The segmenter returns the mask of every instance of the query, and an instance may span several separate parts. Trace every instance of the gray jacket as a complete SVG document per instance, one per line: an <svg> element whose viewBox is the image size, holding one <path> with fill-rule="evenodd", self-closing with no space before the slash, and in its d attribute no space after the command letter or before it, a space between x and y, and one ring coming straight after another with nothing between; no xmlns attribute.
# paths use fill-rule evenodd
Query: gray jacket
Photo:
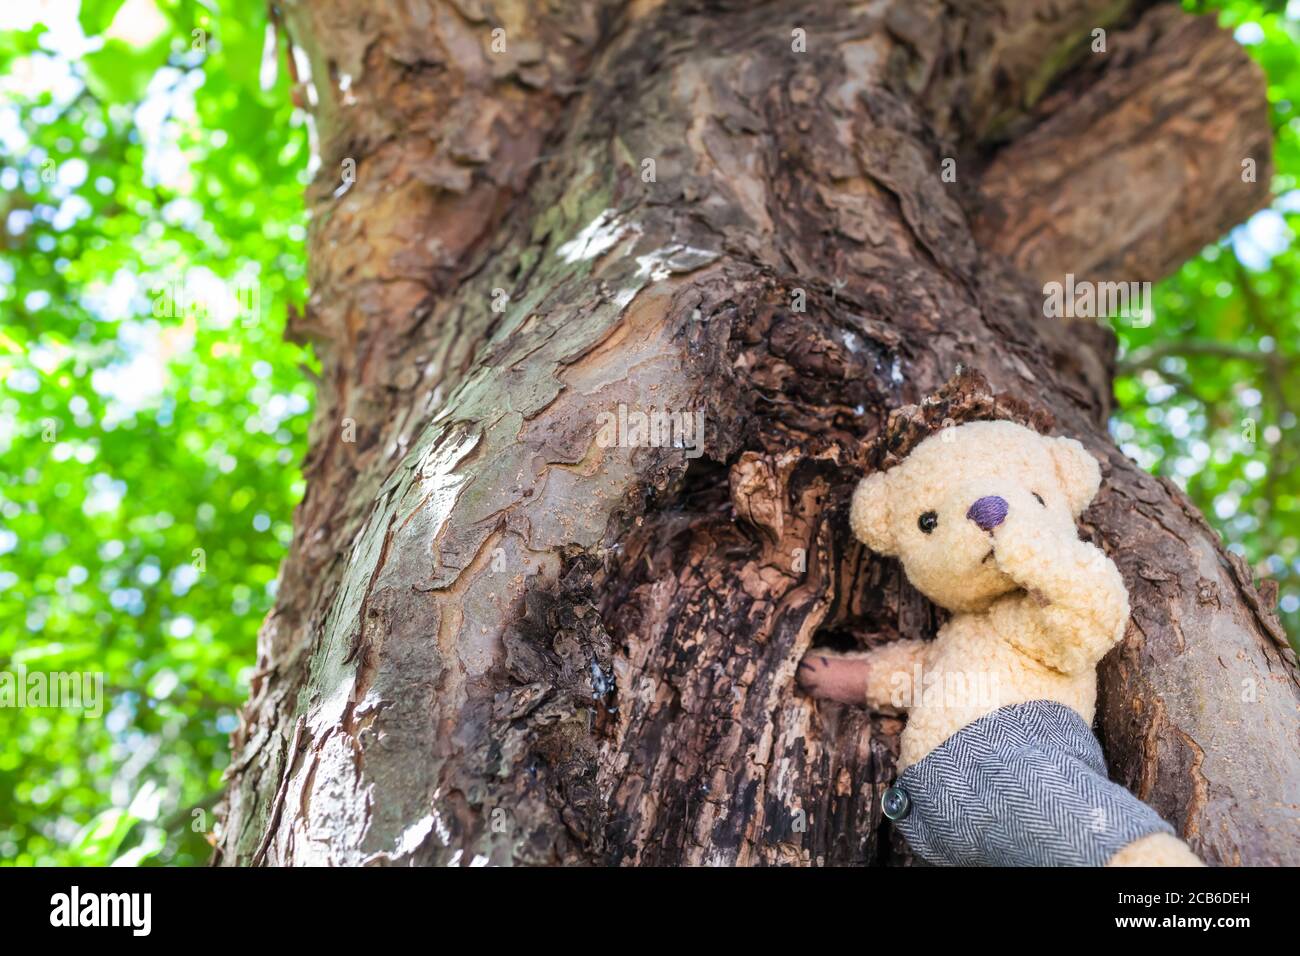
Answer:
<svg viewBox="0 0 1300 956"><path fill-rule="evenodd" d="M941 865L1058 866L1100 866L1120 849L1144 835L1174 830L1150 808L1121 786L1109 780L1101 748L1089 725L1072 709L1053 701L1041 700L1001 707L955 733L919 762L907 768L881 800L886 816L892 819L915 853L930 863Z"/></svg>

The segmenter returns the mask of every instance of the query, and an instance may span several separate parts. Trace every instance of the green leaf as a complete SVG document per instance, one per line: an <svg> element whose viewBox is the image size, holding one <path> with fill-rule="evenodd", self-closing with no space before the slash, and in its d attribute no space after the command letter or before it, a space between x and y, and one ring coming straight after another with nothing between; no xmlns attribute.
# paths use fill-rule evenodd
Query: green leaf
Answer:
<svg viewBox="0 0 1300 956"><path fill-rule="evenodd" d="M125 0L83 0L78 14L78 20L84 33L88 37L103 33L109 27Z"/></svg>
<svg viewBox="0 0 1300 956"><path fill-rule="evenodd" d="M157 69L165 63L167 45L165 39L158 40L149 46L139 50L118 39L109 39L100 50L89 53L83 59L86 69L86 83L92 93L103 102L134 103L142 98Z"/></svg>

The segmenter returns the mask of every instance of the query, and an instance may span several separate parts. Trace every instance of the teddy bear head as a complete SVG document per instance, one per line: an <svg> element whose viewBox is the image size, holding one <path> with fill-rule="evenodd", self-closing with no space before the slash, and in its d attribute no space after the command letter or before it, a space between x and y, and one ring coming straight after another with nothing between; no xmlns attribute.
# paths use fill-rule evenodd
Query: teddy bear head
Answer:
<svg viewBox="0 0 1300 956"><path fill-rule="evenodd" d="M947 428L924 439L898 466L863 478L853 494L850 517L853 534L878 553L898 557L911 583L933 602L952 611L979 611L998 597L1018 587L992 560L992 536L1013 508L1061 534L1077 537L1075 521L1095 496L1100 484L1099 464L1075 439L1045 437L1025 427L1007 421L980 421Z"/></svg>

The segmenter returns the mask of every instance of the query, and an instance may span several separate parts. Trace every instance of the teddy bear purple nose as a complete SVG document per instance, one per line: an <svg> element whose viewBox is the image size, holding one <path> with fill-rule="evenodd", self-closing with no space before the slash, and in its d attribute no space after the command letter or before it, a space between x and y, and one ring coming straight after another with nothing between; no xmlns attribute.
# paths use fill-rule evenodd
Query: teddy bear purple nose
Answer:
<svg viewBox="0 0 1300 956"><path fill-rule="evenodd" d="M1008 510L1008 504L1004 499L998 496L986 496L980 498L973 503L965 516L974 522L983 530L987 532L991 531L1005 520Z"/></svg>

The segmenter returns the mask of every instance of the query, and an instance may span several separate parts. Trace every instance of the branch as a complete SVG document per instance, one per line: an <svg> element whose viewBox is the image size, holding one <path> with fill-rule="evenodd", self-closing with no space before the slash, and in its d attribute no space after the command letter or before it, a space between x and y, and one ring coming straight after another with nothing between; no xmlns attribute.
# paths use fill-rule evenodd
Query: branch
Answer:
<svg viewBox="0 0 1300 956"><path fill-rule="evenodd" d="M1269 368L1279 368L1284 371L1292 364L1289 358L1278 353L1208 341L1187 341L1173 340L1138 350L1117 364L1117 374L1132 374L1141 370L1155 368L1160 360L1167 357L1196 355L1247 361Z"/></svg>
<svg viewBox="0 0 1300 956"><path fill-rule="evenodd" d="M1094 281L1153 281L1170 273L1201 248L1268 202L1271 154L1264 76L1243 49L1210 18L1191 16L1172 6L1153 8L1131 31L1110 37L1107 54L1096 54L1099 62L1042 104L1038 126L997 155L985 172L982 184L983 207L975 225L980 243L1009 258L1020 270L1042 282L1060 280L1066 273ZM1243 161L1254 160L1254 182L1243 182Z"/></svg>
<svg viewBox="0 0 1300 956"><path fill-rule="evenodd" d="M885 22L890 32L915 50L920 60L917 72L930 78L921 96L939 132L966 142L1013 138L1016 130L1058 77L1089 55L1092 31L1123 23L1150 0L998 0L967 5L941 4L928 9L920 4L897 4Z"/></svg>

